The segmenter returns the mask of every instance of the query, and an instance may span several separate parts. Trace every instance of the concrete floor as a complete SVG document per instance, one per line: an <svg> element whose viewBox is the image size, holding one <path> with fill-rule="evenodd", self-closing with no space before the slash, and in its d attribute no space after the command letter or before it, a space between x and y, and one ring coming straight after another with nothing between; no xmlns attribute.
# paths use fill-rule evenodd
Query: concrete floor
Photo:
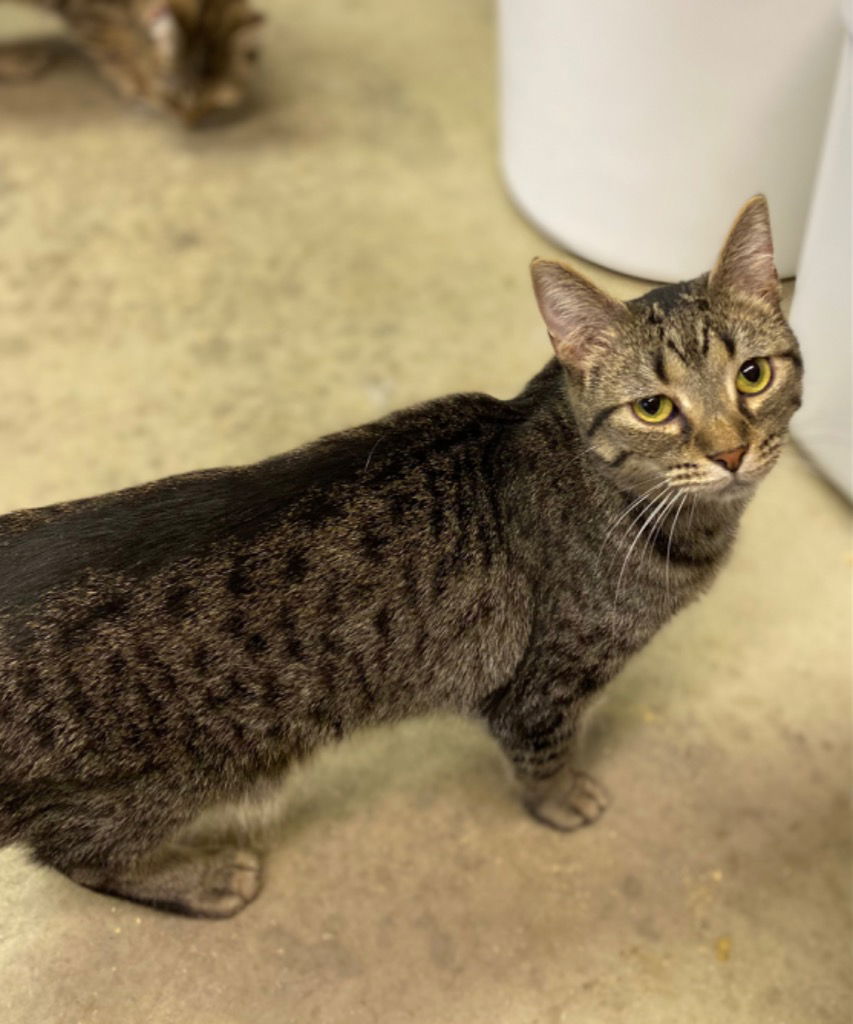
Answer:
<svg viewBox="0 0 853 1024"><path fill-rule="evenodd" d="M535 1024L627 1022L809 1024L850 1020L850 543L848 509L792 450L764 486L746 518L738 550L713 593L673 622L614 684L587 731L587 760L612 793L612 807L596 827L568 837L537 826L516 806L495 746L476 727L452 720L421 721L359 737L310 763L290 785L289 809L262 897L239 918L219 924L174 918L86 892L10 850L0 851L0 1021L33 1024ZM318 434L451 389L513 394L550 354L526 281L528 258L554 252L507 204L496 167L492 12L487 0L317 0L271 0L260 109L235 126L189 136L116 100L83 63L71 59L36 84L3 88L0 101L0 511L80 496L191 468L255 460ZM591 267L591 275L625 298L644 286Z"/></svg>

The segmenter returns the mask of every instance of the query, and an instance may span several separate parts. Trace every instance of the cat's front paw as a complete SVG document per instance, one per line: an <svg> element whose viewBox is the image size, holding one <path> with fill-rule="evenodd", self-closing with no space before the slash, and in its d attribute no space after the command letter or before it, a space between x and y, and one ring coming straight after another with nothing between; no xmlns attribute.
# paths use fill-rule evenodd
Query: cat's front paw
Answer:
<svg viewBox="0 0 853 1024"><path fill-rule="evenodd" d="M593 823L599 818L607 806L608 798L602 786L594 779L585 773L577 771L567 771L545 786L531 788L525 793L524 804L534 818L551 827L564 831L571 831Z"/></svg>

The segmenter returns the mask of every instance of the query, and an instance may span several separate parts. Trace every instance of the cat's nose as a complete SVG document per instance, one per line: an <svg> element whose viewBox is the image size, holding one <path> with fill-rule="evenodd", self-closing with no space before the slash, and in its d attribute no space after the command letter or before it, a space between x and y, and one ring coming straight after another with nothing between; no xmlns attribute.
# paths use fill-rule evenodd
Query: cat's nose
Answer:
<svg viewBox="0 0 853 1024"><path fill-rule="evenodd" d="M738 469L747 450L747 446L741 446L730 450L716 453L709 456L711 460L721 465L733 473Z"/></svg>

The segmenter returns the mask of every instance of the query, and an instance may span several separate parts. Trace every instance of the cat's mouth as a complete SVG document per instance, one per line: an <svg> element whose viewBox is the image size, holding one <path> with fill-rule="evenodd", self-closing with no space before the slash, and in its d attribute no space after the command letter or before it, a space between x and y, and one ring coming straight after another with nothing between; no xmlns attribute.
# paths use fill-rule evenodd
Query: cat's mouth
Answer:
<svg viewBox="0 0 853 1024"><path fill-rule="evenodd" d="M748 474L735 473L723 478L711 481L696 489L714 500L721 501L739 500L748 497L764 474L752 471Z"/></svg>
<svg viewBox="0 0 853 1024"><path fill-rule="evenodd" d="M746 497L755 486L764 474L752 471L748 474L735 473L727 476L703 481L693 481L681 484L677 489L686 494L700 499L704 498L714 501L738 499Z"/></svg>
<svg viewBox="0 0 853 1024"><path fill-rule="evenodd" d="M768 474L775 464L778 451L778 446L772 454L757 462L742 466L734 472L727 471L716 473L689 474L680 478L670 479L670 483L690 494L704 495L729 498L745 496Z"/></svg>

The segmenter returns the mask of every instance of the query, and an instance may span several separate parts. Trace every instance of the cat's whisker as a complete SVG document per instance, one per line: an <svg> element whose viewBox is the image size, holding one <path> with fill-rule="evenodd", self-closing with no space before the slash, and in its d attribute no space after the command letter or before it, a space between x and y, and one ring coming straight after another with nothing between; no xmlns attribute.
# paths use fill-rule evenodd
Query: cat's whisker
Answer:
<svg viewBox="0 0 853 1024"><path fill-rule="evenodd" d="M614 521L610 524L601 541L597 554L596 567L598 567L608 541L621 524L630 516L632 512L653 494L664 486L664 482L660 482L651 487L633 499L627 507L623 509ZM628 528L641 518L645 510L641 510L638 516L633 518Z"/></svg>
<svg viewBox="0 0 853 1024"><path fill-rule="evenodd" d="M669 598L670 561L673 536L677 527L677 523L680 515L689 494L684 493L678 506L675 512L672 525L670 529L667 546L665 568L665 584L667 599Z"/></svg>
<svg viewBox="0 0 853 1024"><path fill-rule="evenodd" d="M657 518L663 512L668 508L677 495L671 495L666 493L655 502L652 510L637 533L626 554L617 581L615 601L618 604L622 583L626 569L634 549L646 530Z"/></svg>
<svg viewBox="0 0 853 1024"><path fill-rule="evenodd" d="M619 525L631 512L635 508L639 505L654 492L669 486L667 481L660 481L635 499L617 518L608 529L603 538L598 553L598 559L599 561L605 545L608 539Z"/></svg>
<svg viewBox="0 0 853 1024"><path fill-rule="evenodd" d="M653 529L649 532L644 549L644 555L649 555L650 553L662 526L665 518L665 514L659 517ZM682 493L681 489L676 488L679 494Z"/></svg>
<svg viewBox="0 0 853 1024"><path fill-rule="evenodd" d="M638 514L634 516L626 526L624 532L625 536L617 541L613 551L617 553L623 549L624 543L634 536L636 538L634 531L638 524L642 524L639 528L641 533L648 524L649 520L653 518L660 506L658 502L664 500L667 496L666 492L655 496L648 507L641 508Z"/></svg>
<svg viewBox="0 0 853 1024"><path fill-rule="evenodd" d="M691 506L688 522L687 531L688 536L692 536L692 527L697 504L698 502L698 496L696 492L691 492L693 500Z"/></svg>
<svg viewBox="0 0 853 1024"><path fill-rule="evenodd" d="M380 442L381 438L378 438L370 450L367 457L364 468L364 472L368 469L372 458Z"/></svg>
<svg viewBox="0 0 853 1024"><path fill-rule="evenodd" d="M644 555L650 554L653 546L657 538L669 512L682 492L678 491L660 512L656 517L655 521L647 537L646 544L644 548Z"/></svg>
<svg viewBox="0 0 853 1024"><path fill-rule="evenodd" d="M687 493L697 495L702 491L712 487L718 482L713 480L711 481L695 481L690 483L679 485L680 490Z"/></svg>
<svg viewBox="0 0 853 1024"><path fill-rule="evenodd" d="M634 548L642 537L645 531L655 519L659 512L669 499L669 494L665 493L655 501L645 518L642 514L632 521L631 527L642 520L642 525L638 528L632 541L624 557L617 582L615 597L615 604L618 605L620 597L623 578Z"/></svg>

